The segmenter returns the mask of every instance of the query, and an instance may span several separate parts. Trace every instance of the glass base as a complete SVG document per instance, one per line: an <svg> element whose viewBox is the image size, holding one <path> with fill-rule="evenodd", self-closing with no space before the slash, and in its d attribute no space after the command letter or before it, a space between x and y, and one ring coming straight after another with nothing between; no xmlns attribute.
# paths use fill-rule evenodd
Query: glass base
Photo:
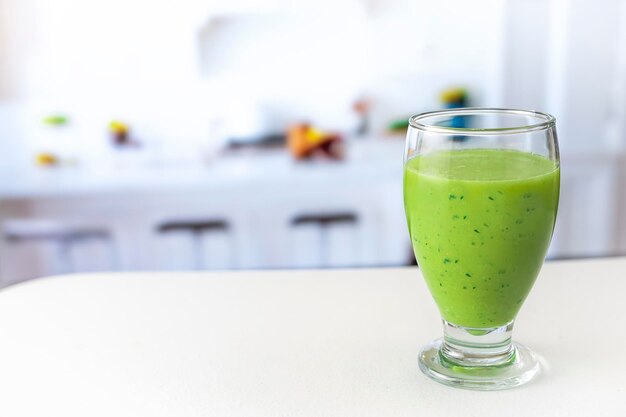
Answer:
<svg viewBox="0 0 626 417"><path fill-rule="evenodd" d="M483 360L477 361L468 361L469 357L458 361L450 357L448 341L443 338L434 341L423 348L419 355L419 366L422 372L435 381L450 386L473 390L500 390L513 388L525 384L534 378L541 371L539 362L531 350L522 345L509 342L505 360L501 360L496 363L487 363Z"/></svg>

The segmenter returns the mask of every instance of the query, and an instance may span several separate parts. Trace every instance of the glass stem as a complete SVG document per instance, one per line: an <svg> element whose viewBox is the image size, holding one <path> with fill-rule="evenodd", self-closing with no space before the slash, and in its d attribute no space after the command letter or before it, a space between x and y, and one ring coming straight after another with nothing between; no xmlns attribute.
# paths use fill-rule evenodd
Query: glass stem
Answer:
<svg viewBox="0 0 626 417"><path fill-rule="evenodd" d="M467 328L450 323L444 320L444 337L440 352L442 360L452 365L473 367L507 365L515 360L515 349L511 340L513 321L503 326L492 328Z"/></svg>

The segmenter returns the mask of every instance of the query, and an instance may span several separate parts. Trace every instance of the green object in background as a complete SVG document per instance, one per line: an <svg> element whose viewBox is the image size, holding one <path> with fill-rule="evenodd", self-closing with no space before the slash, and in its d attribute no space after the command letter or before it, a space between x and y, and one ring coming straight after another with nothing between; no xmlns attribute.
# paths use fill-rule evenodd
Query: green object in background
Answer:
<svg viewBox="0 0 626 417"><path fill-rule="evenodd" d="M409 125L408 118L407 116L406 118L394 120L388 126L388 130L393 132L406 131Z"/></svg>
<svg viewBox="0 0 626 417"><path fill-rule="evenodd" d="M406 214L416 256L427 284L445 320L457 325L476 328L499 327L513 320L537 277L550 242L556 215L559 193L559 169L553 162L543 157L517 151L481 149L451 152L442 151L409 160L405 168L404 187Z"/></svg>
<svg viewBox="0 0 626 417"><path fill-rule="evenodd" d="M50 115L43 118L42 122L47 125L54 126L63 126L68 124L69 123L69 119L67 116L63 115Z"/></svg>

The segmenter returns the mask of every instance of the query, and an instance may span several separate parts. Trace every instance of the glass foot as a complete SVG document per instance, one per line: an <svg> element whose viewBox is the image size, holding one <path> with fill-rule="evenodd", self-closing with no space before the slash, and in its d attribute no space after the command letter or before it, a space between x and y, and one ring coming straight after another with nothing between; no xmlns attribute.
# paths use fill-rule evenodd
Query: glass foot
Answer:
<svg viewBox="0 0 626 417"><path fill-rule="evenodd" d="M423 348L419 355L419 365L422 372L435 381L450 386L473 390L500 390L513 388L525 384L534 378L541 371L539 362L531 350L520 344L513 343L509 359L496 365L492 364L481 364L463 365L448 359L442 350L444 338L433 341Z"/></svg>

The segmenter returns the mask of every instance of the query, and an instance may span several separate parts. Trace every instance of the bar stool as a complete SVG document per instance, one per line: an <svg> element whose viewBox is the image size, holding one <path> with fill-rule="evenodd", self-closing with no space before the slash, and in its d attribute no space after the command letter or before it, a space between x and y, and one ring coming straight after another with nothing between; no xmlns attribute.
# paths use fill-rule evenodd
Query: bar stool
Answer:
<svg viewBox="0 0 626 417"><path fill-rule="evenodd" d="M55 263L57 267L55 271L48 271L52 273L65 273L80 272L77 263L72 254L77 248L89 241L97 241L106 246L108 254L105 269L113 269L116 263L115 249L109 232L105 227L76 223L37 219L9 219L2 224L2 235L7 245L15 247L23 243L51 243L55 248Z"/></svg>
<svg viewBox="0 0 626 417"><path fill-rule="evenodd" d="M205 238L212 233L229 233L231 228L228 222L223 219L208 219L206 220L177 220L164 222L157 226L157 230L159 234L166 235L172 233L188 233L192 242L192 256L193 268L197 270L209 269L211 265L206 260L205 255L207 252ZM231 267L235 267L234 244L231 244L232 251L229 262Z"/></svg>
<svg viewBox="0 0 626 417"><path fill-rule="evenodd" d="M359 220L358 216L354 213L350 212L331 212L327 213L304 213L293 217L291 221L291 226L296 228L303 226L313 226L318 228L318 235L317 244L319 257L318 262L318 266L327 267L331 265L331 256L329 236L332 228L338 226L351 226L356 228Z"/></svg>

